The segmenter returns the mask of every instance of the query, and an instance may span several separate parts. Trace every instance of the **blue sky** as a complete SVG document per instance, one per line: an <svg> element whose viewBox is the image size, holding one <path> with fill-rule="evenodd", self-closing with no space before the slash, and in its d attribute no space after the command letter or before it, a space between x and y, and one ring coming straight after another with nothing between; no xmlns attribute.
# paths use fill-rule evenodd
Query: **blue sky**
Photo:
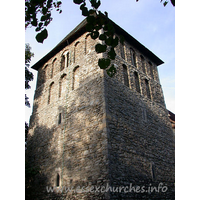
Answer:
<svg viewBox="0 0 200 200"><path fill-rule="evenodd" d="M110 18L155 54L165 63L158 67L160 80L163 89L166 105L169 110L175 113L175 8L169 3L165 8L159 0L140 0L137 2L134 0L101 0L100 11L107 11ZM45 55L53 48L74 28L84 19L78 5L74 5L73 0L63 0L62 9L64 11L60 14L54 10L53 15L53 20L47 28L49 33L48 37L43 44L37 43L35 39L35 33L34 28L27 28L25 35L25 42L30 44L35 55L31 62L31 66ZM37 76L36 71L32 70L34 74L34 80L31 84L32 88L26 92L30 98L30 101L32 105ZM32 107L25 109L26 115L25 121L29 122L29 117L32 111Z"/></svg>

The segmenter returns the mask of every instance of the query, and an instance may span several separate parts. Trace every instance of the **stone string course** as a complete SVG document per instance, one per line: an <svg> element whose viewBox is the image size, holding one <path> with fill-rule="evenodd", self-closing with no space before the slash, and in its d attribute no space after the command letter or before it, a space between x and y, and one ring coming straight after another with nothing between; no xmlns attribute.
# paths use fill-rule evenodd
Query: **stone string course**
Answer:
<svg viewBox="0 0 200 200"><path fill-rule="evenodd" d="M117 47L117 56L114 62L117 72L114 78L110 78L105 72L98 67L98 59L106 55L95 53L95 45L98 41L93 40L85 33L73 42L65 47L38 69L37 87L35 93L33 111L30 121L30 126L26 156L27 160L34 166L40 166L40 173L35 184L36 191L34 199L156 199L174 199L174 139L165 104L156 64L132 46L126 40L123 47L125 58L121 57L121 48ZM115 193L111 192L99 193L47 193L46 186L56 186L57 175L59 175L59 185L69 187L97 185L95 186L115 186L140 185L157 184L161 182L168 186L169 190L165 193L142 194L128 193ZM129 87L124 84L123 64L127 67ZM138 73L140 89L140 94L136 89L134 72ZM145 80L148 80L150 91L150 99L147 95ZM135 51L135 63L133 66L130 48ZM143 71L140 54L144 57L145 73ZM65 60L61 59L64 54ZM59 114L61 118L59 124Z"/></svg>

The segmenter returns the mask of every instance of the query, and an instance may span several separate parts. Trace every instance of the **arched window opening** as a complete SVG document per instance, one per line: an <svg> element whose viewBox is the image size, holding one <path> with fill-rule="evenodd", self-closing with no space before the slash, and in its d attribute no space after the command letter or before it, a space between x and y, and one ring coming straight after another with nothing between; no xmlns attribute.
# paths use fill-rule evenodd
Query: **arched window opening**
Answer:
<svg viewBox="0 0 200 200"><path fill-rule="evenodd" d="M59 99L61 97L63 92L64 92L65 88L64 82L65 84L66 80L66 74L63 74L60 79L59 84Z"/></svg>
<svg viewBox="0 0 200 200"><path fill-rule="evenodd" d="M146 78L145 80L146 90L147 97L150 99L151 99L150 91L149 82Z"/></svg>
<svg viewBox="0 0 200 200"><path fill-rule="evenodd" d="M136 91L140 93L140 87L138 73L136 72L134 72L135 83Z"/></svg>
<svg viewBox="0 0 200 200"><path fill-rule="evenodd" d="M52 89L54 85L54 82L52 82L49 87L49 93L48 100L48 104L50 104L50 103L52 99L51 100L52 96Z"/></svg>
<svg viewBox="0 0 200 200"><path fill-rule="evenodd" d="M73 74L73 79L72 90L74 90L78 88L79 86L80 79L79 75L80 71L80 67L79 66L75 67L76 68L72 71L74 71Z"/></svg>
<svg viewBox="0 0 200 200"><path fill-rule="evenodd" d="M85 41L85 54L89 53L88 52L88 38L90 35L89 33L87 36L86 34Z"/></svg>
<svg viewBox="0 0 200 200"><path fill-rule="evenodd" d="M60 176L61 175L57 174L56 179L56 186L59 187L60 185Z"/></svg>
<svg viewBox="0 0 200 200"><path fill-rule="evenodd" d="M132 65L136 67L136 61L135 56L135 52L131 47L130 51L131 57L131 61Z"/></svg>
<svg viewBox="0 0 200 200"><path fill-rule="evenodd" d="M65 67L65 55L62 55L61 60L61 66L60 71L62 71Z"/></svg>
<svg viewBox="0 0 200 200"><path fill-rule="evenodd" d="M77 46L81 43L79 41L75 43L74 50L74 63L76 62L76 58L77 54L76 56L77 51L76 53Z"/></svg>
<svg viewBox="0 0 200 200"><path fill-rule="evenodd" d="M153 66L151 62L149 62L150 72L152 78L154 79L153 70Z"/></svg>
<svg viewBox="0 0 200 200"><path fill-rule="evenodd" d="M48 70L47 72L48 68L48 64L46 64L43 70L43 83L47 80L48 76Z"/></svg>
<svg viewBox="0 0 200 200"><path fill-rule="evenodd" d="M61 124L62 119L62 115L63 114L59 113L58 120L58 124Z"/></svg>
<svg viewBox="0 0 200 200"><path fill-rule="evenodd" d="M120 43L120 46L121 56L124 60L125 58L125 56L124 45Z"/></svg>
<svg viewBox="0 0 200 200"><path fill-rule="evenodd" d="M54 75L55 71L56 60L58 59L55 58L52 63L52 68L51 79Z"/></svg>
<svg viewBox="0 0 200 200"><path fill-rule="evenodd" d="M123 72L124 82L124 86L125 84L128 88L129 87L129 83L128 74L127 66L123 64Z"/></svg>
<svg viewBox="0 0 200 200"><path fill-rule="evenodd" d="M141 56L141 62L142 70L145 74L146 73L145 66L145 60L143 56L141 54L140 58Z"/></svg>
<svg viewBox="0 0 200 200"><path fill-rule="evenodd" d="M69 52L67 52L66 57L66 67L70 66L69 65Z"/></svg>

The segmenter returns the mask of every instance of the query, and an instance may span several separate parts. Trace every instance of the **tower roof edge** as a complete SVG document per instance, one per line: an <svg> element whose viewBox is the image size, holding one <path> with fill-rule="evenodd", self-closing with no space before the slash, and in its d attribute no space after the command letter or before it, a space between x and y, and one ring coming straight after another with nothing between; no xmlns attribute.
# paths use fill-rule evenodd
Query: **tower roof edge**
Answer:
<svg viewBox="0 0 200 200"><path fill-rule="evenodd" d="M87 22L86 18L77 26L60 42L48 53L43 57L36 63L30 68L37 70L43 65L51 58L62 49L67 45L71 43L76 39L86 32L85 25L86 27ZM109 19L113 24L116 32L117 34L122 35L124 36L125 40L129 42L142 53L150 59L158 66L164 63L164 62L137 40L113 21Z"/></svg>

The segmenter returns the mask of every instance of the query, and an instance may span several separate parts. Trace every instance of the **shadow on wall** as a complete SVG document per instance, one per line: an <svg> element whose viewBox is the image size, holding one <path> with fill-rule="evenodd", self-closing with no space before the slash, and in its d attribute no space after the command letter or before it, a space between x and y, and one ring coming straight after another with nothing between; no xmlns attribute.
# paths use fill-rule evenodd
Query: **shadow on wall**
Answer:
<svg viewBox="0 0 200 200"><path fill-rule="evenodd" d="M110 86L106 88L106 94L108 122L108 144L109 142L108 150L110 165L109 164L110 183L113 187L128 186L131 182L133 186L146 186L147 191L149 185L157 187L161 182L168 186L168 191L164 193L158 193L154 192L150 194L145 192L141 193L113 193L112 197L116 199L174 199L174 144L172 131L169 122L166 109L158 104L154 104L147 99L143 97L136 91L131 91L126 85L120 85L114 80L106 79L106 84Z"/></svg>
<svg viewBox="0 0 200 200"><path fill-rule="evenodd" d="M57 116L55 120L56 124L52 125L50 128L45 125L41 125L41 121L39 118L39 113L37 100L43 93L42 85L35 96L35 101L33 114L31 117L29 134L27 143L26 158L26 199L52 199L73 198L76 196L78 198L95 199L94 194L86 193L85 194L63 193L52 192L48 193L46 189L47 186L55 187L60 186L72 187L82 186L86 187L89 183L93 185L103 185L107 177L106 176L105 163L102 162L103 157L102 142L102 130L101 125L103 113L102 108L102 102L100 102L101 96L97 96L98 90L95 90L95 83L101 82L99 77L88 77L84 82L84 84L69 94L72 99L70 106L66 111L66 106L58 106L58 113L62 113L62 117ZM98 194L98 198L105 198L104 194ZM105 176L102 177L103 173ZM52 104L56 102L51 102Z"/></svg>

